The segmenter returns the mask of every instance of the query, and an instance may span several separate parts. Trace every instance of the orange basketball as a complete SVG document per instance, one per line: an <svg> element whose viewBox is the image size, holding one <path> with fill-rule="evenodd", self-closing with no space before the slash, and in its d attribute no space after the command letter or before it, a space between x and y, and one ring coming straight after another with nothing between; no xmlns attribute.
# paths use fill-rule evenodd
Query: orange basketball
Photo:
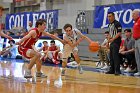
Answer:
<svg viewBox="0 0 140 93"><path fill-rule="evenodd" d="M98 42L91 42L89 45L89 50L92 52L97 52L98 51L100 47Z"/></svg>

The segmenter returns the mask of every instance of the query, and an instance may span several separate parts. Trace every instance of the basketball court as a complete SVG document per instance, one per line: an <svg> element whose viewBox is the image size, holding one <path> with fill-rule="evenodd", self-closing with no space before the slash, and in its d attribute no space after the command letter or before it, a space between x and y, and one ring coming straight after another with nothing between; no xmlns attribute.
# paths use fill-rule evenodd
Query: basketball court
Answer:
<svg viewBox="0 0 140 93"><path fill-rule="evenodd" d="M140 46L138 40L140 40L140 34L138 29L140 25L135 25L139 22L140 16L138 15L140 10L140 0L0 0L0 93L140 93L140 62L138 62L140 57L136 49ZM119 51L120 43L121 39L131 41L127 37L124 30L129 28L133 30L133 38L135 42L135 49L132 42L130 50L125 46L124 51ZM131 60L131 64L129 58L123 58L122 62L120 62L120 54L128 54L132 52L133 54L132 59L136 56L136 62ZM108 66L107 70L103 70L103 65ZM108 37L106 37L104 31L108 32ZM101 53L102 59L100 56L99 50L103 50ZM42 44L44 41L47 42L46 46ZM102 45L102 42L106 40L106 44ZM125 68L125 70L120 69L120 66ZM52 39L56 41L51 44ZM46 61L50 61L50 63L45 63ZM9 42L10 40L14 40L13 42ZM101 65L99 69L97 65ZM39 63L43 60L42 64ZM31 58L29 60L25 58ZM96 64L97 61L100 64ZM82 41L85 39L87 41ZM127 70L128 67L130 71ZM134 52L136 53L134 56ZM24 62L29 61L31 62Z"/></svg>
<svg viewBox="0 0 140 93"><path fill-rule="evenodd" d="M138 77L129 76L129 74L117 76L113 75L109 75L105 74L102 72L98 71L95 67L95 62L88 61L82 61L82 66L84 70L84 72L83 74L79 74L78 70L75 69L77 68L68 68L65 76L61 76L61 78L59 78L61 73L61 68L58 66L50 66L49 64L45 65L42 67L42 71L49 77L45 78L36 78L34 74L36 70L35 67L32 69L32 73L34 77L31 79L25 79L24 77L24 73L25 69L28 64L27 62L23 62L22 60L11 60L5 59L0 61L0 93L139 93L140 89L140 78ZM55 83L58 79L59 81L59 83Z"/></svg>

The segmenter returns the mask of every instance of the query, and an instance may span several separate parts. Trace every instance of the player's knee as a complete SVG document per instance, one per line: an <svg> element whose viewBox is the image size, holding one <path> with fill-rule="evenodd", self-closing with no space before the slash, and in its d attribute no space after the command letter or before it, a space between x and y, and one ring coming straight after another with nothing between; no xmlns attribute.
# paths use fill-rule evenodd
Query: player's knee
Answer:
<svg viewBox="0 0 140 93"><path fill-rule="evenodd" d="M41 57L41 53L37 53L35 54L39 59Z"/></svg>
<svg viewBox="0 0 140 93"><path fill-rule="evenodd" d="M63 58L62 60L63 62L67 62L67 59Z"/></svg>

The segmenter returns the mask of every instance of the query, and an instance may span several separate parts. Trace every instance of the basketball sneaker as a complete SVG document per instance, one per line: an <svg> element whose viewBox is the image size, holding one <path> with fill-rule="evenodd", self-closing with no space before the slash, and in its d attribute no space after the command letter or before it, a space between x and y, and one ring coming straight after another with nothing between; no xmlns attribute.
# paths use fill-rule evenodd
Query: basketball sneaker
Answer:
<svg viewBox="0 0 140 93"><path fill-rule="evenodd" d="M97 69L100 69L104 67L104 66L103 62L100 62L99 65L96 66Z"/></svg>
<svg viewBox="0 0 140 93"><path fill-rule="evenodd" d="M110 67L107 65L105 65L105 66L100 69L102 70L108 70Z"/></svg>
<svg viewBox="0 0 140 93"><path fill-rule="evenodd" d="M58 88L61 88L63 84L62 79L60 77L59 79L54 81L54 86Z"/></svg>
<svg viewBox="0 0 140 93"><path fill-rule="evenodd" d="M31 71L32 70L26 70L25 73L24 78L32 78Z"/></svg>
<svg viewBox="0 0 140 93"><path fill-rule="evenodd" d="M64 76L65 76L65 69L62 69L61 75Z"/></svg>
<svg viewBox="0 0 140 93"><path fill-rule="evenodd" d="M83 70L81 66L81 65L78 66L79 74L83 74Z"/></svg>
<svg viewBox="0 0 140 93"><path fill-rule="evenodd" d="M36 77L46 78L48 76L46 75L41 72L36 72Z"/></svg>
<svg viewBox="0 0 140 93"><path fill-rule="evenodd" d="M138 72L133 75L135 76L140 76L140 72Z"/></svg>

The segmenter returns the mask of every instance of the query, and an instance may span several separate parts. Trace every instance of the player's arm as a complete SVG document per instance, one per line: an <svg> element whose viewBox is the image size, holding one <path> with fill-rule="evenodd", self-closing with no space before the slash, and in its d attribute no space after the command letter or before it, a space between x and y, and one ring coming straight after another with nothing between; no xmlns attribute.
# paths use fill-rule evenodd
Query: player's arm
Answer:
<svg viewBox="0 0 140 93"><path fill-rule="evenodd" d="M84 35L79 31L77 31L78 35L79 35L83 38L90 43L93 42L90 38Z"/></svg>
<svg viewBox="0 0 140 93"><path fill-rule="evenodd" d="M60 52L60 48L61 47L57 46L57 50L54 52Z"/></svg>
<svg viewBox="0 0 140 93"><path fill-rule="evenodd" d="M63 38L66 43L67 41L67 45L68 44L72 47L74 48L76 46L84 39L82 38L80 38L76 41L78 42L73 43L68 39L66 35L65 34Z"/></svg>
<svg viewBox="0 0 140 93"><path fill-rule="evenodd" d="M119 53L123 51L125 51L126 47L124 45L119 51Z"/></svg>
<svg viewBox="0 0 140 93"><path fill-rule="evenodd" d="M7 38L10 40L14 39L13 38L5 34L4 33L0 28L0 36Z"/></svg>
<svg viewBox="0 0 140 93"><path fill-rule="evenodd" d="M42 52L46 54L47 52L48 54L48 49Z"/></svg>
<svg viewBox="0 0 140 93"><path fill-rule="evenodd" d="M31 31L21 39L20 40L20 41L15 44L20 44L24 41L31 37L34 37L36 34L34 30Z"/></svg>
<svg viewBox="0 0 140 93"><path fill-rule="evenodd" d="M8 49L9 48L11 47L9 46L6 47L1 50L4 51Z"/></svg>
<svg viewBox="0 0 140 93"><path fill-rule="evenodd" d="M63 42L65 41L57 37L56 36L49 33L45 31L43 31L43 35L46 36L47 36L60 41L61 43L65 44L67 42Z"/></svg>

